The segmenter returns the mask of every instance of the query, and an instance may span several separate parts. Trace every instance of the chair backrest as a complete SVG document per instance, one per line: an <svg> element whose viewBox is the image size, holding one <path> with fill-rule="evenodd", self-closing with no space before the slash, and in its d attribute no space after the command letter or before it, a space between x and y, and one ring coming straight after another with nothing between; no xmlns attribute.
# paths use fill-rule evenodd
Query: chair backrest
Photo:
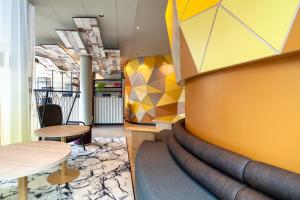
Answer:
<svg viewBox="0 0 300 200"><path fill-rule="evenodd" d="M62 110L60 106L56 104L45 104L47 105L42 105L38 107L38 112L40 120L40 126L43 127L53 126L58 125L62 125L63 117Z"/></svg>

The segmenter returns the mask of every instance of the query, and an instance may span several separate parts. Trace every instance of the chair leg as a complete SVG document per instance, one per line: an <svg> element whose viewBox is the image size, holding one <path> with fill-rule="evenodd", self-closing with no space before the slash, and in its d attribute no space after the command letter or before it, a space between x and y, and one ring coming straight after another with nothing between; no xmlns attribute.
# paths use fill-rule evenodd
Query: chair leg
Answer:
<svg viewBox="0 0 300 200"><path fill-rule="evenodd" d="M86 151L85 145L83 139L84 135L80 138L81 140L81 141L84 151Z"/></svg>

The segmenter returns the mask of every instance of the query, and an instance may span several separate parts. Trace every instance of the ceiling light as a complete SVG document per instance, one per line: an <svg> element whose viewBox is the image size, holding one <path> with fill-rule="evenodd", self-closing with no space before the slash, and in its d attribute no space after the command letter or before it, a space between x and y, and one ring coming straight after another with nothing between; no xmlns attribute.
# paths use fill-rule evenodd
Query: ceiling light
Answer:
<svg viewBox="0 0 300 200"><path fill-rule="evenodd" d="M138 25L137 27L136 27L138 31L140 28Z"/></svg>

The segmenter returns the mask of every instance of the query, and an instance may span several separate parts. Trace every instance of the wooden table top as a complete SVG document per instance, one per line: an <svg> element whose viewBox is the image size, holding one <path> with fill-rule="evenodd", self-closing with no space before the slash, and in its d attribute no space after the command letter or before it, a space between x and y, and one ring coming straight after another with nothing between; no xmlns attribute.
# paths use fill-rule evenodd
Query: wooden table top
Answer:
<svg viewBox="0 0 300 200"><path fill-rule="evenodd" d="M38 173L42 171L46 170L59 164L67 158L71 153L71 148L68 144L60 142L50 141L36 141L30 142L19 143L2 146L0 146L0 179L6 180L10 180Z"/></svg>
<svg viewBox="0 0 300 200"><path fill-rule="evenodd" d="M161 130L157 128L154 126L141 126L137 125L133 126L129 125L130 126L126 126L125 129L128 130L133 131L148 132L157 133L161 131Z"/></svg>
<svg viewBox="0 0 300 200"><path fill-rule="evenodd" d="M72 136L81 135L88 132L90 129L90 127L89 126L77 125L59 125L57 126L51 126L38 129L34 131L35 135L39 136L40 137L67 137Z"/></svg>

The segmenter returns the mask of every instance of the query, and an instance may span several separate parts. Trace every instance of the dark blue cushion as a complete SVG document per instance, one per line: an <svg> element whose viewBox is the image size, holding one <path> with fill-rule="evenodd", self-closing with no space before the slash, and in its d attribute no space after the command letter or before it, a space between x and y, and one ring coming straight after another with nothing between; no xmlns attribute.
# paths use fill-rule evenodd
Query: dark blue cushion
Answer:
<svg viewBox="0 0 300 200"><path fill-rule="evenodd" d="M185 199L194 200L214 200L218 199L215 197L202 187L181 169L176 163L171 156L168 150L166 143L162 142L153 142L145 141L141 146L138 151L136 159L136 165L135 169L136 175L136 194L137 200L187 200Z"/></svg>

